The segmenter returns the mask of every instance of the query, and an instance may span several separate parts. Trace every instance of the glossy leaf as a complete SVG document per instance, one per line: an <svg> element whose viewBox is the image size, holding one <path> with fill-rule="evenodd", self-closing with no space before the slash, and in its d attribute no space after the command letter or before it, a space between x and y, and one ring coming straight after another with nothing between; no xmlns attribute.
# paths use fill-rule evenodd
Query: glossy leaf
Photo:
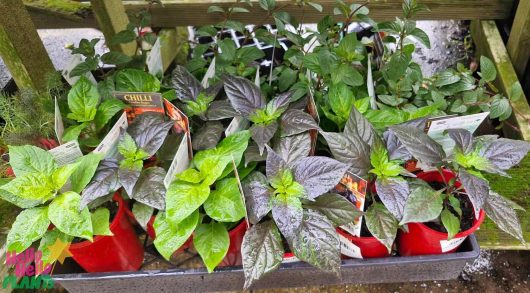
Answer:
<svg viewBox="0 0 530 293"><path fill-rule="evenodd" d="M395 134L408 151L417 159L421 162L428 165L435 165L441 163L445 156L445 154L441 146L420 129L406 126L395 125L395 126L390 127L391 131Z"/></svg>
<svg viewBox="0 0 530 293"><path fill-rule="evenodd" d="M441 195L430 187L421 186L413 188L408 198L404 208L403 217L400 222L400 226L407 223L420 222L418 223L428 222L438 218L443 208L443 201Z"/></svg>
<svg viewBox="0 0 530 293"><path fill-rule="evenodd" d="M127 132L132 136L135 141L137 146L144 151L150 156L154 155L162 145L170 129L173 125L175 121L165 121L164 116L159 113L150 112L146 112L134 119L132 124L128 127Z"/></svg>
<svg viewBox="0 0 530 293"><path fill-rule="evenodd" d="M6 243L7 251L13 251L20 253L27 249L35 241L41 238L46 232L49 226L50 222L48 219L48 207L40 207L38 208L34 208L23 210L17 217L8 233Z"/></svg>
<svg viewBox="0 0 530 293"><path fill-rule="evenodd" d="M460 169L458 174L461 182L473 206L476 220L478 219L480 210L483 206L484 202L489 194L489 186L488 182L462 169Z"/></svg>
<svg viewBox="0 0 530 293"><path fill-rule="evenodd" d="M514 237L523 243L525 243L523 236L522 228L516 213L510 202L496 192L490 192L489 196L487 197L483 207L485 211L489 218L495 222L495 223L500 229Z"/></svg>
<svg viewBox="0 0 530 293"><path fill-rule="evenodd" d="M291 136L285 137L280 138L278 142L274 144L274 151L289 165L293 164L299 160L308 156L310 152L311 148L311 140L310 136L308 132L303 133Z"/></svg>
<svg viewBox="0 0 530 293"><path fill-rule="evenodd" d="M377 178L376 181L376 187L377 193L384 205L388 210L396 219L401 220L403 217L406 204L410 193L408 183L403 179L399 177L394 178L390 177L385 179Z"/></svg>
<svg viewBox="0 0 530 293"><path fill-rule="evenodd" d="M41 239L38 249L42 254L41 260L44 267L49 264L54 263L57 259L52 257L53 255L50 249L54 244L56 244L58 239L60 239L64 246L65 249L73 239L73 237L63 233L57 229L47 230ZM57 254L56 257L60 257Z"/></svg>
<svg viewBox="0 0 530 293"><path fill-rule="evenodd" d="M157 78L150 74L142 70L136 69L122 69L117 72L115 76L115 81L116 91L127 92L158 92L160 89L160 82Z"/></svg>
<svg viewBox="0 0 530 293"><path fill-rule="evenodd" d="M141 170L143 165L141 161L137 161L139 162L133 166L129 167L130 166L124 167L120 166L118 170L118 174L119 182L123 187L129 196L132 196L134 188L141 174Z"/></svg>
<svg viewBox="0 0 530 293"><path fill-rule="evenodd" d="M486 144L486 147L481 150L481 155L488 159L490 163L494 165L498 168L502 170L507 170L519 163L527 154L530 150L530 143L526 142L527 141L514 140L503 138L498 139Z"/></svg>
<svg viewBox="0 0 530 293"><path fill-rule="evenodd" d="M236 222L245 217L245 206L242 200L241 194L239 189L239 185L236 178L231 177L217 181L215 190L211 191L210 195L203 205L205 211L208 216L213 219L220 222Z"/></svg>
<svg viewBox="0 0 530 293"><path fill-rule="evenodd" d="M9 163L13 170L14 174L18 177L30 173L50 173L58 167L52 155L48 152L35 146L26 145L24 146L9 146Z"/></svg>
<svg viewBox="0 0 530 293"><path fill-rule="evenodd" d="M243 192L244 192L246 208L248 215L250 223L257 224L264 216L268 214L271 209L271 200L273 193L273 191L269 185L266 176L259 172L253 172L246 178L243 184Z"/></svg>
<svg viewBox="0 0 530 293"><path fill-rule="evenodd" d="M494 81L496 78L497 72L495 66L495 64L488 58L484 56L481 56L480 61L480 65L481 75L482 79L488 82Z"/></svg>
<svg viewBox="0 0 530 293"><path fill-rule="evenodd" d="M473 138L472 133L464 129L448 129L447 131L449 136L463 152L465 154L470 153L468 152L472 151L473 145Z"/></svg>
<svg viewBox="0 0 530 293"><path fill-rule="evenodd" d="M446 230L448 234L448 240L452 239L460 230L460 219L454 215L449 211L449 210L445 209L441 211L441 216L440 214L441 221Z"/></svg>
<svg viewBox="0 0 530 293"><path fill-rule="evenodd" d="M74 85L68 94L68 103L69 109L71 113L67 113L67 118L74 120L78 122L83 122L92 121L96 114L97 106L99 102L99 94L96 86L91 83L86 77L82 76L80 78Z"/></svg>
<svg viewBox="0 0 530 293"><path fill-rule="evenodd" d="M243 239L241 251L243 259L243 269L245 277L245 282L244 289L248 289L253 283L261 278L265 275L277 269L281 263L283 259L284 250L281 235L273 221L267 221L254 225L248 229Z"/></svg>
<svg viewBox="0 0 530 293"><path fill-rule="evenodd" d="M336 160L330 158L318 156L313 156L301 159L296 162L293 168L294 175L296 182L300 183L305 188L307 197L312 200L332 189L335 185L339 183L345 173L349 168L349 166Z"/></svg>
<svg viewBox="0 0 530 293"><path fill-rule="evenodd" d="M259 88L255 84L248 80L241 77L227 76L224 85L225 91L234 109L245 118L249 118L256 110L265 108L266 103L265 98L263 97Z"/></svg>
<svg viewBox="0 0 530 293"><path fill-rule="evenodd" d="M386 246L390 254L396 235L399 223L391 213L387 210L383 204L377 203L373 203L367 210L365 214L365 218L367 227L371 234L379 240L382 244Z"/></svg>
<svg viewBox="0 0 530 293"><path fill-rule="evenodd" d="M255 124L251 126L250 130L253 141L257 144L261 153L262 153L264 149L266 144L270 141L276 132L278 128L278 125L276 121L274 121L268 124Z"/></svg>
<svg viewBox="0 0 530 293"><path fill-rule="evenodd" d="M298 234L292 242L292 248L296 257L320 269L333 272L337 274L339 273L341 263L340 252L340 244L338 235L332 223L325 216L314 210L306 210L304 214L303 220Z"/></svg>
<svg viewBox="0 0 530 293"><path fill-rule="evenodd" d="M154 222L153 227L156 233L156 237L153 243L158 251L166 260L170 259L172 254L186 242L192 234L196 227L199 221L199 211L193 211L189 216L185 218L178 224L170 223L165 213L158 213Z"/></svg>
<svg viewBox="0 0 530 293"><path fill-rule="evenodd" d="M275 222L278 228L286 239L291 240L298 234L302 220L304 211L303 213L302 205L300 199L291 196L283 195L279 195L272 199L272 215Z"/></svg>
<svg viewBox="0 0 530 293"><path fill-rule="evenodd" d="M167 219L175 228L182 221L188 217L200 207L207 199L210 193L210 187L204 183L200 184L194 184L176 180L171 183L166 194L166 213Z"/></svg>
<svg viewBox="0 0 530 293"><path fill-rule="evenodd" d="M92 213L91 214L91 218L93 234L96 235L101 235L112 236L113 234L110 230L110 211L106 208L101 207L103 208L99 208Z"/></svg>
<svg viewBox="0 0 530 293"><path fill-rule="evenodd" d="M351 202L340 194L332 193L325 193L314 200L316 201L305 201L302 206L306 209L310 209L315 210L321 213L327 217L336 226L345 225L354 222L355 219L362 216L363 212L358 210Z"/></svg>
<svg viewBox="0 0 530 293"><path fill-rule="evenodd" d="M232 106L228 100L216 100L211 103L208 110L206 114L207 119L210 120L215 120L230 119L235 117L239 115L238 114Z"/></svg>
<svg viewBox="0 0 530 293"><path fill-rule="evenodd" d="M65 192L52 201L49 206L48 216L51 222L62 232L71 236L83 238L92 241L93 229L91 219L91 215L87 207L80 209L81 196L74 192Z"/></svg>
<svg viewBox="0 0 530 293"><path fill-rule="evenodd" d="M101 154L91 153L84 156L78 160L79 164L71 176L71 183L72 191L79 193L81 193L90 182L95 174L100 162L103 157Z"/></svg>
<svg viewBox="0 0 530 293"><path fill-rule="evenodd" d="M376 134L375 130L369 121L354 107L352 107L350 113L349 117L344 128L344 135L350 140L354 142L358 140L354 137L359 137L361 141L369 145L372 145Z"/></svg>
<svg viewBox="0 0 530 293"><path fill-rule="evenodd" d="M125 104L121 101L115 98L111 98L103 101L99 106L94 117L94 121L96 125L96 129L99 130L103 128L110 120L112 117L125 108Z"/></svg>
<svg viewBox="0 0 530 293"><path fill-rule="evenodd" d="M206 224L199 224L196 228L193 240L194 246L206 265L209 273L213 272L216 266L223 260L227 253L230 244L230 240L227 229L223 223L213 222Z"/></svg>
<svg viewBox="0 0 530 293"><path fill-rule="evenodd" d="M177 65L171 74L171 86L175 89L178 99L184 102L189 101L195 101L203 89L199 81L184 67L180 65Z"/></svg>
<svg viewBox="0 0 530 293"><path fill-rule="evenodd" d="M282 137L289 136L297 134L313 129L320 129L318 125L312 116L300 110L293 109L289 109L282 115L281 120L281 133Z"/></svg>
<svg viewBox="0 0 530 293"><path fill-rule="evenodd" d="M97 199L107 195L112 192L116 191L120 186L118 176L118 171L119 167L116 160L106 159L101 161L92 180L83 191L81 203L79 208L82 209L87 206L87 204Z"/></svg>
<svg viewBox="0 0 530 293"><path fill-rule="evenodd" d="M193 137L192 145L194 150L201 150L213 148L215 147L221 138L221 137L224 132L224 127L221 122L213 121L209 121L204 124L195 134Z"/></svg>
<svg viewBox="0 0 530 293"><path fill-rule="evenodd" d="M280 174L285 170L287 169L287 163L278 154L268 147L267 148L266 170L266 172L267 178L270 180L274 180Z"/></svg>
<svg viewBox="0 0 530 293"><path fill-rule="evenodd" d="M136 220L145 231L147 229L147 225L153 215L154 209L153 207L143 204L139 202L134 202L132 209L132 212Z"/></svg>
<svg viewBox="0 0 530 293"><path fill-rule="evenodd" d="M360 176L365 176L371 168L370 159L369 161L370 151L368 145L359 140L355 142L353 142L346 138L343 133L321 132L328 145L334 158L339 161L349 165L351 172Z"/></svg>
<svg viewBox="0 0 530 293"><path fill-rule="evenodd" d="M135 185L132 193L131 198L146 205L150 206L158 210L165 210L165 203L166 189L164 183L164 179L166 176L166 172L163 168L159 167L152 167L142 170L139 178Z"/></svg>

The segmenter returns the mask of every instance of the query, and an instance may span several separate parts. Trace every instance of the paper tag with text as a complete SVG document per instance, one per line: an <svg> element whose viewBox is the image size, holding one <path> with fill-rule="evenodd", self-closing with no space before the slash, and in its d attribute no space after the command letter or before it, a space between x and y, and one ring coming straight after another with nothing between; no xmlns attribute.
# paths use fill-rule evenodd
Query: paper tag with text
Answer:
<svg viewBox="0 0 530 293"><path fill-rule="evenodd" d="M161 50L161 43L160 38L157 38L157 39L149 52L148 56L146 61L149 73L156 76L161 75L162 75L164 70L163 68L163 64Z"/></svg>
<svg viewBox="0 0 530 293"><path fill-rule="evenodd" d="M442 253L448 252L449 251L457 247L462 244L462 242L467 238L465 237L460 237L458 238L454 238L450 240L441 240L440 243Z"/></svg>
<svg viewBox="0 0 530 293"><path fill-rule="evenodd" d="M55 116L54 127L56 136L59 143L60 144L62 144L62 140L64 132L64 126L63 122L62 117L58 103L56 96L54 100L55 108Z"/></svg>
<svg viewBox="0 0 530 293"><path fill-rule="evenodd" d="M174 179L177 174L182 172L188 168L190 164L190 159L188 153L189 153L188 146L188 138L187 140L188 133L184 133L184 137L183 137L176 153L169 168L165 178L164 179L164 184L167 190L169 186Z"/></svg>
<svg viewBox="0 0 530 293"><path fill-rule="evenodd" d="M80 77L79 76L71 77L70 76L71 71L78 65L84 61L83 55L79 54L73 54L70 58L70 59L64 67L64 68L61 73L64 78L68 83L68 84L73 85L78 81ZM96 80L91 72L88 72L83 75L92 83L97 84Z"/></svg>
<svg viewBox="0 0 530 293"><path fill-rule="evenodd" d="M77 140L74 140L61 145L48 151L52 155L59 166L69 164L75 162L79 158L83 156Z"/></svg>
<svg viewBox="0 0 530 293"><path fill-rule="evenodd" d="M362 259L361 249L360 248L345 237L344 236L339 234L339 239L341 251L341 254L345 255L352 258Z"/></svg>
<svg viewBox="0 0 530 293"><path fill-rule="evenodd" d="M107 157L113 153L113 151L110 151L116 148L119 141L121 135L128 127L127 115L124 111L121 116L101 142L96 148L93 152L99 154L103 154Z"/></svg>

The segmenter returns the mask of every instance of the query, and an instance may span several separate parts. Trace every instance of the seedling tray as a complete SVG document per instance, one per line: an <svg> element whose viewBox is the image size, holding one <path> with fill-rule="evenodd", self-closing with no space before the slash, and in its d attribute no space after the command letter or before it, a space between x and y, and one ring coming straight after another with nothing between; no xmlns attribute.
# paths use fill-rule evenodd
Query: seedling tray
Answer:
<svg viewBox="0 0 530 293"><path fill-rule="evenodd" d="M281 265L280 269L267 275L253 286L253 289L296 287L344 284L405 282L454 279L458 277L466 263L472 263L479 255L479 246L473 233L466 240L458 251L453 254L406 257L392 257L362 260L354 259L343 260L340 278L332 274L322 272L304 263L299 262L287 263ZM244 275L241 267L226 267L217 269L214 273L208 274L205 269L177 269L111 273L83 273L54 275L52 279L71 292L193 292L242 290L244 282Z"/></svg>

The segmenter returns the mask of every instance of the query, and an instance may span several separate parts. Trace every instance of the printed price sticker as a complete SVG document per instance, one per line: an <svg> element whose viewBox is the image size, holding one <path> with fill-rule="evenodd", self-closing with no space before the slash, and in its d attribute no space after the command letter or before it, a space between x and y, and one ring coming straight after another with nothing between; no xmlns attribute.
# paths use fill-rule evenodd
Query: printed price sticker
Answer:
<svg viewBox="0 0 530 293"><path fill-rule="evenodd" d="M466 238L467 237L460 237L458 238L454 238L450 240L441 240L440 243L442 253L448 252L449 251L459 246Z"/></svg>

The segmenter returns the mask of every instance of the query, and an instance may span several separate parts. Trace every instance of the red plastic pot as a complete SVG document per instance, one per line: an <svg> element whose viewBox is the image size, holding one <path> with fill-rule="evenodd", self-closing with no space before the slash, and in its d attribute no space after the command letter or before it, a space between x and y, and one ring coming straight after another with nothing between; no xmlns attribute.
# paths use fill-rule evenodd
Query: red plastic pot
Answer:
<svg viewBox="0 0 530 293"><path fill-rule="evenodd" d="M350 258L360 258L359 253L362 258L375 258L386 257L390 255L387 248L378 240L374 237L359 237L353 236L339 228L336 229L341 239L341 252L344 248L351 253L345 254L343 252L343 256Z"/></svg>
<svg viewBox="0 0 530 293"><path fill-rule="evenodd" d="M434 254L439 254L455 252L466 238L480 227L485 217L485 212L481 210L478 219L474 219L473 226L469 229L456 234L451 240L448 240L448 234L443 232L437 231L421 223L411 223L407 224L408 228L408 233L399 229L397 240L398 251L401 256L425 255ZM437 182L444 183L444 178L446 183L456 175L452 172L447 170L443 170L443 176L437 171L424 172L417 174L417 177L428 182ZM455 186L460 187L461 183L456 181Z"/></svg>
<svg viewBox="0 0 530 293"><path fill-rule="evenodd" d="M114 235L112 236L98 236L94 237L93 242L87 241L71 244L69 250L72 254L72 258L84 269L88 272L132 271L138 270L142 264L144 256L144 250L142 244L136 234L133 227L126 214L127 207L125 202L119 193L115 193L113 198L118 204L118 211L110 225L110 229Z"/></svg>
<svg viewBox="0 0 530 293"><path fill-rule="evenodd" d="M237 266L242 265L242 261L241 248L244 236L247 230L247 223L244 219L241 223L231 230L229 232L230 243L229 248L227 254L223 260L218 266Z"/></svg>

